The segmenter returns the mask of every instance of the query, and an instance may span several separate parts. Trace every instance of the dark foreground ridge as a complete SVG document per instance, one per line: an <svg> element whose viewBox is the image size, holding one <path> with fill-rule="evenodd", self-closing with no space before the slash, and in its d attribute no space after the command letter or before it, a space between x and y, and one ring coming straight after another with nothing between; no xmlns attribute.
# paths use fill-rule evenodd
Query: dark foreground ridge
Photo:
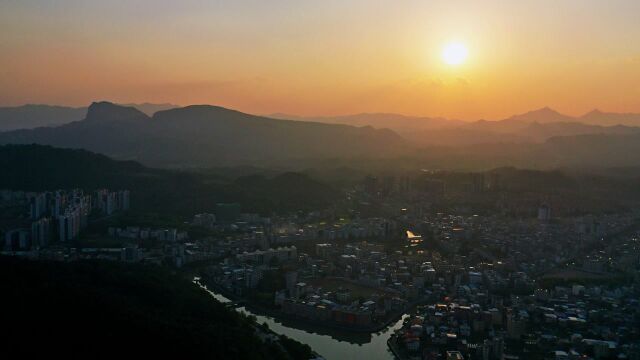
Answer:
<svg viewBox="0 0 640 360"><path fill-rule="evenodd" d="M198 287L185 279L159 267L135 266L95 261L84 261L69 263L36 262L0 256L0 292L3 296L4 310L2 331L5 344L1 353L8 358L24 358L40 355L70 358L85 356L92 358L143 356L148 359L155 356L197 359L307 359L312 355L309 347L288 339L282 339L278 342L263 341L257 336L261 329L253 321L227 308Z"/></svg>

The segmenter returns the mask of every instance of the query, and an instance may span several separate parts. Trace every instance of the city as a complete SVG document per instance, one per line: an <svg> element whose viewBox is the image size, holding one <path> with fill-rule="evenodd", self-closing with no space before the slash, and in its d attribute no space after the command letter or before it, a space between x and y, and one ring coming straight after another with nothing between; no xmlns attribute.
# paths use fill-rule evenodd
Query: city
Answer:
<svg viewBox="0 0 640 360"><path fill-rule="evenodd" d="M292 1L25 0L0 2L0 213L0 359L62 358L70 359L375 360L640 360L640 12L639 0L386 0Z"/></svg>
<svg viewBox="0 0 640 360"><path fill-rule="evenodd" d="M326 208L304 213L266 216L243 212L239 203L218 203L210 213L199 213L176 227L143 225L115 220L119 217L127 219L131 201L136 202L135 192L99 190L92 193L77 189L38 193L2 191L2 209L21 216L30 227L7 230L3 254L44 260L69 261L95 259L162 266L194 274L197 283L256 313L287 321L295 327L309 326L330 332L376 333L401 320L402 325L387 338L388 347L397 358L531 359L535 358L580 359L636 358L639 354L638 286L640 263L640 212L630 210L622 212L555 214L567 197L549 198L530 210L518 206L520 201L529 202L528 196L515 199L499 213L483 203L484 214L475 214L471 207L441 206L477 196L502 203L508 191L484 181L488 174L474 174L468 184L460 187L457 179L425 181L424 176L380 179L370 176L345 191L343 199Z"/></svg>

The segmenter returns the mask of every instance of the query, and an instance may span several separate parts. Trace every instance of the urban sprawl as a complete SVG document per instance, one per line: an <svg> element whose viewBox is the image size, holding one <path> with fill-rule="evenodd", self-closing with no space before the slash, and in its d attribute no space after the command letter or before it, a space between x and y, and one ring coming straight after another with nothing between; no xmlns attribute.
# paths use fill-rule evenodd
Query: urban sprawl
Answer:
<svg viewBox="0 0 640 360"><path fill-rule="evenodd" d="M218 203L207 213L196 214L182 226L111 226L108 218L129 212L129 191L100 190L88 193L80 189L35 193L1 191L3 209L17 209L17 227L5 229L3 254L64 261L96 259L155 264L180 268L191 266L197 268L201 284L239 303L278 318L312 326L358 332L376 332L403 318L403 326L388 339L389 348L399 359L526 359L530 358L573 359L640 359L640 245L637 213L632 211L568 214L558 199L512 199L497 197L502 210L475 214L462 204L439 207L445 201L463 196L476 197L495 190L485 183L472 181L466 187L447 189L444 183L429 181L418 188L398 179L390 181L370 177L344 194L344 199L330 208L310 212L267 216L244 212L238 203ZM82 240L86 235L108 245L100 246ZM107 224L92 230L92 224Z"/></svg>

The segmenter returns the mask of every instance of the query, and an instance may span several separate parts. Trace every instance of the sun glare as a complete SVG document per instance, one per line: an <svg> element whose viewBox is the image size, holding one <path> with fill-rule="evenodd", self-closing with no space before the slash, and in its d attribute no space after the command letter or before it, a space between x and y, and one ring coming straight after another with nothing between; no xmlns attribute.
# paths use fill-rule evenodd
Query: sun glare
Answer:
<svg viewBox="0 0 640 360"><path fill-rule="evenodd" d="M465 45L461 43L449 43L443 48L442 55L442 59L446 64L451 65L459 65L465 62L468 55L468 51Z"/></svg>

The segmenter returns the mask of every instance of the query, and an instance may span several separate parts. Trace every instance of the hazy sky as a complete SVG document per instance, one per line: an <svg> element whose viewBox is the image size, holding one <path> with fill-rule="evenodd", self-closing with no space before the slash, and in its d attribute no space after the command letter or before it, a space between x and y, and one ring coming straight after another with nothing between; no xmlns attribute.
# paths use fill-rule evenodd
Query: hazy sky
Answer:
<svg viewBox="0 0 640 360"><path fill-rule="evenodd" d="M280 1L268 0L198 1L126 0L92 1L0 0L0 105L38 103L85 105L96 99L123 102L169 102L178 104L209 103L261 114L277 112L311 115L382 111L418 115L494 119L548 105L566 113L579 114L594 108L620 112L640 112L640 0L518 0L492 1L364 0ZM442 48L453 40L467 45L469 59L461 66L445 65L441 59Z"/></svg>

